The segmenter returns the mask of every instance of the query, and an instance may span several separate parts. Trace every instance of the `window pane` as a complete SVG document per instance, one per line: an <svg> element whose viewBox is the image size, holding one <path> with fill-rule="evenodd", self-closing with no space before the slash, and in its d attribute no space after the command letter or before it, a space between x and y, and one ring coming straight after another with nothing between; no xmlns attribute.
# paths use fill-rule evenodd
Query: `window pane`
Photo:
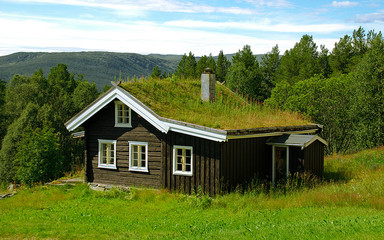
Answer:
<svg viewBox="0 0 384 240"><path fill-rule="evenodd" d="M102 164L106 164L106 157L104 156L102 156L101 161Z"/></svg>
<svg viewBox="0 0 384 240"><path fill-rule="evenodd" d="M182 164L177 164L177 171L182 171Z"/></svg>
<svg viewBox="0 0 384 240"><path fill-rule="evenodd" d="M146 167L146 162L145 161L141 161L141 167Z"/></svg>
<svg viewBox="0 0 384 240"><path fill-rule="evenodd" d="M137 167L138 167L138 161L139 160L135 159L134 158L132 166Z"/></svg>
<svg viewBox="0 0 384 240"><path fill-rule="evenodd" d="M177 149L177 155L180 155L181 157L182 153L182 149Z"/></svg>
<svg viewBox="0 0 384 240"><path fill-rule="evenodd" d="M182 157L181 156L177 156L177 164L181 164L182 162Z"/></svg>
<svg viewBox="0 0 384 240"><path fill-rule="evenodd" d="M191 156L190 158L187 154L186 161L186 163L189 164L191 163Z"/></svg>
<svg viewBox="0 0 384 240"><path fill-rule="evenodd" d="M133 147L133 152L136 153L138 152L138 147L139 146L135 145Z"/></svg>
<svg viewBox="0 0 384 240"><path fill-rule="evenodd" d="M186 156L191 156L191 151L192 150L188 149L186 151Z"/></svg>
<svg viewBox="0 0 384 240"><path fill-rule="evenodd" d="M186 165L186 172L190 172L191 170L191 165Z"/></svg>
<svg viewBox="0 0 384 240"><path fill-rule="evenodd" d="M133 153L133 158L134 160L138 160L138 153L136 152Z"/></svg>

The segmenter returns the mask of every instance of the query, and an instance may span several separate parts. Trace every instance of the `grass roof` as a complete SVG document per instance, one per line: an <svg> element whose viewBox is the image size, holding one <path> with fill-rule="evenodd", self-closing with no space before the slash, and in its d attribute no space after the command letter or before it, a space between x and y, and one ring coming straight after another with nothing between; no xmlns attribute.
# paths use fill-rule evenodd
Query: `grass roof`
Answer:
<svg viewBox="0 0 384 240"><path fill-rule="evenodd" d="M173 78L165 79L143 79L124 82L119 85L134 96L159 115L163 117L213 128L226 130L233 129L242 129L283 126L293 126L311 124L308 120L298 113L282 111L277 109L272 109L246 96L242 96L231 91L223 85L216 84L216 97L214 102L202 102L200 97L201 87L200 79L192 80Z"/></svg>

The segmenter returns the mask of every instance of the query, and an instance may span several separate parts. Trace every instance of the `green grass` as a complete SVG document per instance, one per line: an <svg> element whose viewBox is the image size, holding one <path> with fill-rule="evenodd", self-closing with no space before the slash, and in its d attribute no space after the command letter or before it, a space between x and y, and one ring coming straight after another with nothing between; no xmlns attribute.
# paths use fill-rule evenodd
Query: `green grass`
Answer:
<svg viewBox="0 0 384 240"><path fill-rule="evenodd" d="M299 186L294 179L276 188L271 188L258 184L251 185L243 192L237 192L211 198L203 194L187 195L172 193L164 190L134 189L129 193L116 189L106 192L91 191L86 185L68 186L43 186L20 190L15 196L0 201L0 238L17 239L27 238L82 239L235 239L383 239L384 235L384 147L344 156L336 155L327 158L325 165L325 179L321 181L306 178L309 182Z"/></svg>
<svg viewBox="0 0 384 240"><path fill-rule="evenodd" d="M268 108L250 97L234 93L224 86L217 83L214 103L202 102L200 97L201 87L199 79L181 79L174 77L166 79L137 79L122 83L121 86L158 114L163 117L219 129L240 129L266 127L281 126L289 126L310 124L310 122L298 113L289 112Z"/></svg>

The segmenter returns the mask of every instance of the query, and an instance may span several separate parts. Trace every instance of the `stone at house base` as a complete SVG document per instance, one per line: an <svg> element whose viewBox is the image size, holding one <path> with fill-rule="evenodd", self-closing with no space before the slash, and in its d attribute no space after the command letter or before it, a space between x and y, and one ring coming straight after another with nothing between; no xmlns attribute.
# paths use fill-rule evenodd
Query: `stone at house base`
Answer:
<svg viewBox="0 0 384 240"><path fill-rule="evenodd" d="M93 183L89 182L88 184L91 189L97 191L104 191L111 190L113 188L121 189L121 190L129 192L130 191L130 187L117 185L103 184L97 183Z"/></svg>

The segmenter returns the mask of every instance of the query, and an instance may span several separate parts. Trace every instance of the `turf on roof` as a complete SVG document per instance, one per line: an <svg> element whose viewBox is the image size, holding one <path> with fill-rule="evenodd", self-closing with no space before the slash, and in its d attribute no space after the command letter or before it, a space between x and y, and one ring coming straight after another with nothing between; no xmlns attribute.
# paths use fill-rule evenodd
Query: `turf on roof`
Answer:
<svg viewBox="0 0 384 240"><path fill-rule="evenodd" d="M310 122L297 113L282 111L268 108L257 102L232 92L224 86L216 83L216 97L214 102L202 102L200 96L201 89L200 80L190 80L170 78L164 80L152 79L143 79L119 84L130 93L159 115L163 117L213 128L229 130L230 129L241 129L282 126L292 126L310 124Z"/></svg>

